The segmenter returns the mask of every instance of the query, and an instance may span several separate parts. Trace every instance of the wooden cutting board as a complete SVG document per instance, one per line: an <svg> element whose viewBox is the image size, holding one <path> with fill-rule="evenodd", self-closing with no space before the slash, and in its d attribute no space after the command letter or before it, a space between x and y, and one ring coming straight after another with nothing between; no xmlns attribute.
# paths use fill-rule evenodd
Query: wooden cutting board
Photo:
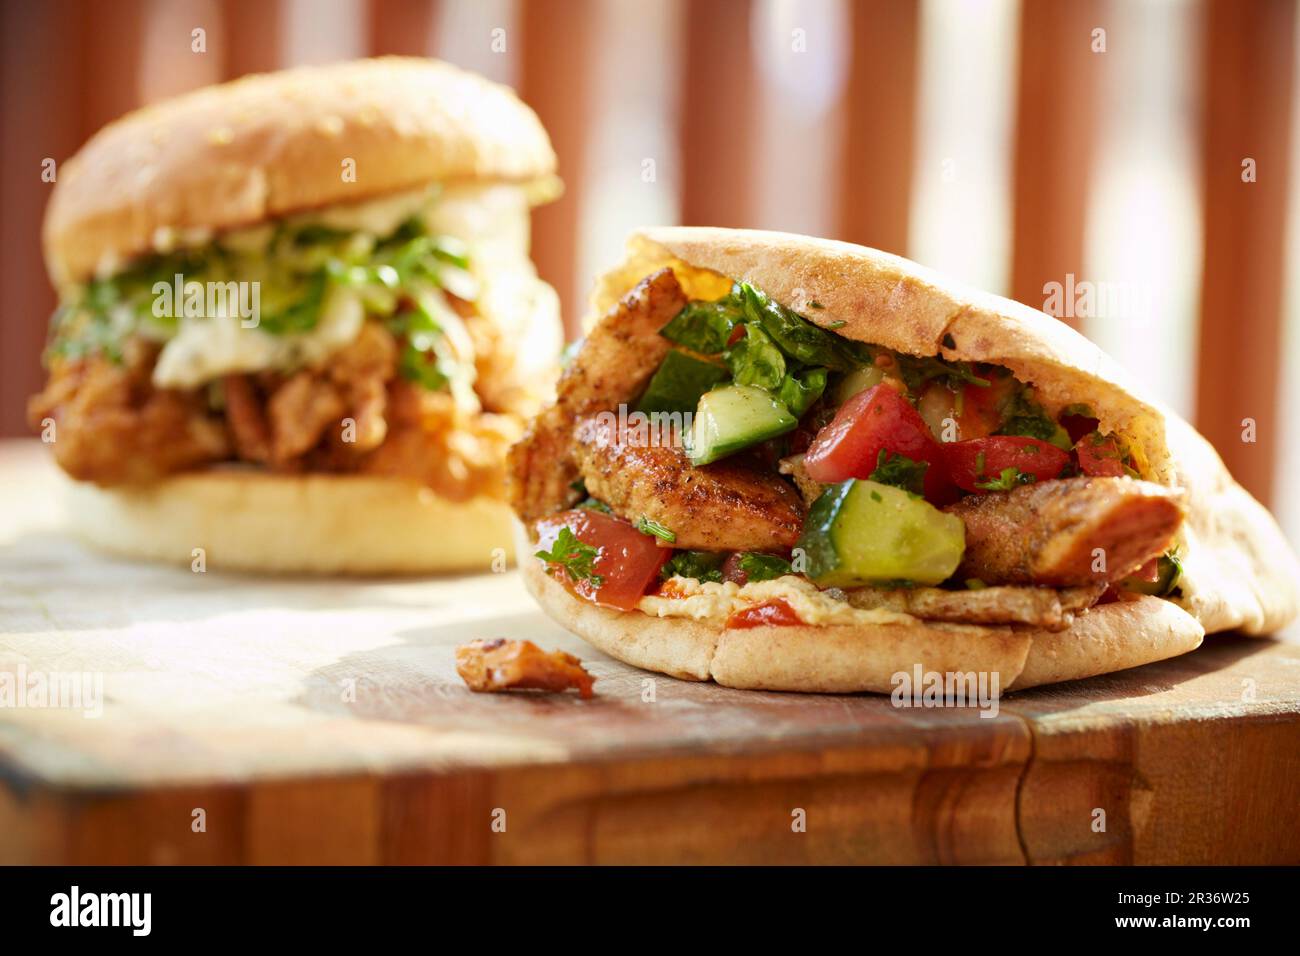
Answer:
<svg viewBox="0 0 1300 956"><path fill-rule="evenodd" d="M535 609L513 572L428 580L324 580L253 577L134 564L89 553L59 530L58 479L38 443L9 442L0 453L0 675L91 673L82 709L0 706L0 862L5 863L1127 863L1300 863L1300 644L1222 636L1183 658L1101 678L1007 696L993 718L972 709L895 709L888 698L742 692L648 674L611 660L549 622ZM453 647L469 638L523 637L579 655L597 677L597 697L471 694L454 673ZM96 709L93 674L103 681Z"/></svg>

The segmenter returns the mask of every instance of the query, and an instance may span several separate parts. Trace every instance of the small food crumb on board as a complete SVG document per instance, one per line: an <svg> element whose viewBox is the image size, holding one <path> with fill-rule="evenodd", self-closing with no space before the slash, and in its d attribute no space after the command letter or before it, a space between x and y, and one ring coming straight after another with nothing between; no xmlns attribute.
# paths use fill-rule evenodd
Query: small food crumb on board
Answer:
<svg viewBox="0 0 1300 956"><path fill-rule="evenodd" d="M546 652L530 641L501 638L475 640L456 648L456 670L469 688L476 692L496 692L514 689L527 689L560 692L575 687L584 700L593 697L594 678L583 667L579 659L563 651Z"/></svg>

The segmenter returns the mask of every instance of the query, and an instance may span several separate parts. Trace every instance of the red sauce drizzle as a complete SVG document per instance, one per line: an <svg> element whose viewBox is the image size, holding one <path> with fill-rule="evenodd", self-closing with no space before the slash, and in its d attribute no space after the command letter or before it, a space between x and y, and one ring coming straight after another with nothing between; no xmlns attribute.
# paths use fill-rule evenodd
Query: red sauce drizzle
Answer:
<svg viewBox="0 0 1300 956"><path fill-rule="evenodd" d="M786 626L799 625L803 623L794 610L785 600L778 598L745 608L735 612L727 619L726 626L731 629L744 629L762 626Z"/></svg>

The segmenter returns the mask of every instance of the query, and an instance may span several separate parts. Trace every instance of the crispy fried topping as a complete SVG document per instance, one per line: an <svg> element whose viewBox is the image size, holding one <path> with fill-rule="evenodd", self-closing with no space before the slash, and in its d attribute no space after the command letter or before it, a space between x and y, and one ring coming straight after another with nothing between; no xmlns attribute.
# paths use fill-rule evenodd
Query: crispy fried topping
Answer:
<svg viewBox="0 0 1300 956"><path fill-rule="evenodd" d="M578 658L563 651L546 652L530 641L496 638L487 640L478 640L456 647L456 667L458 673L470 689L476 692L496 692L513 689L530 689L559 692L575 687L583 699L592 698L594 679L583 667Z"/></svg>

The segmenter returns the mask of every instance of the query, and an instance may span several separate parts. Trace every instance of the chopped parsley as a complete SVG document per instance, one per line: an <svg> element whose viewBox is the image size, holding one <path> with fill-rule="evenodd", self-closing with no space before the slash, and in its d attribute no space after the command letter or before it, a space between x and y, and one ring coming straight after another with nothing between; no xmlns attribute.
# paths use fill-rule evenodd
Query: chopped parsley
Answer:
<svg viewBox="0 0 1300 956"><path fill-rule="evenodd" d="M778 556L752 552L741 553L738 559L738 567L745 575L748 582L754 582L770 580L792 573L792 568L789 562Z"/></svg>
<svg viewBox="0 0 1300 956"><path fill-rule="evenodd" d="M594 572L594 565L600 554L600 549L580 541L570 528L564 526L559 531L550 551L537 551L534 556L552 566L556 566L562 569L574 583L587 582L598 589L604 585L604 578Z"/></svg>
<svg viewBox="0 0 1300 956"><path fill-rule="evenodd" d="M676 534L665 526L643 514L634 524L637 531L657 538L669 544L676 543Z"/></svg>
<svg viewBox="0 0 1300 956"><path fill-rule="evenodd" d="M922 495L924 490L924 478L929 462L915 461L901 454L890 455L885 449L881 449L877 458L876 467L870 475L869 480L900 488L918 496Z"/></svg>
<svg viewBox="0 0 1300 956"><path fill-rule="evenodd" d="M661 578L666 580L675 576L692 578L705 582L718 583L722 581L721 565L724 557L721 553L700 551L678 551L664 565L660 573Z"/></svg>
<svg viewBox="0 0 1300 956"><path fill-rule="evenodd" d="M1002 410L1002 423L996 434L1030 437L1050 443L1068 452L1072 447L1068 432L1048 415L1030 396L1030 390L1022 387Z"/></svg>
<svg viewBox="0 0 1300 956"><path fill-rule="evenodd" d="M1015 466L1010 466L1001 470L998 477L982 482L976 482L975 487L989 491L1009 491L1019 486L1034 483L1037 477L1031 473L1020 472Z"/></svg>

